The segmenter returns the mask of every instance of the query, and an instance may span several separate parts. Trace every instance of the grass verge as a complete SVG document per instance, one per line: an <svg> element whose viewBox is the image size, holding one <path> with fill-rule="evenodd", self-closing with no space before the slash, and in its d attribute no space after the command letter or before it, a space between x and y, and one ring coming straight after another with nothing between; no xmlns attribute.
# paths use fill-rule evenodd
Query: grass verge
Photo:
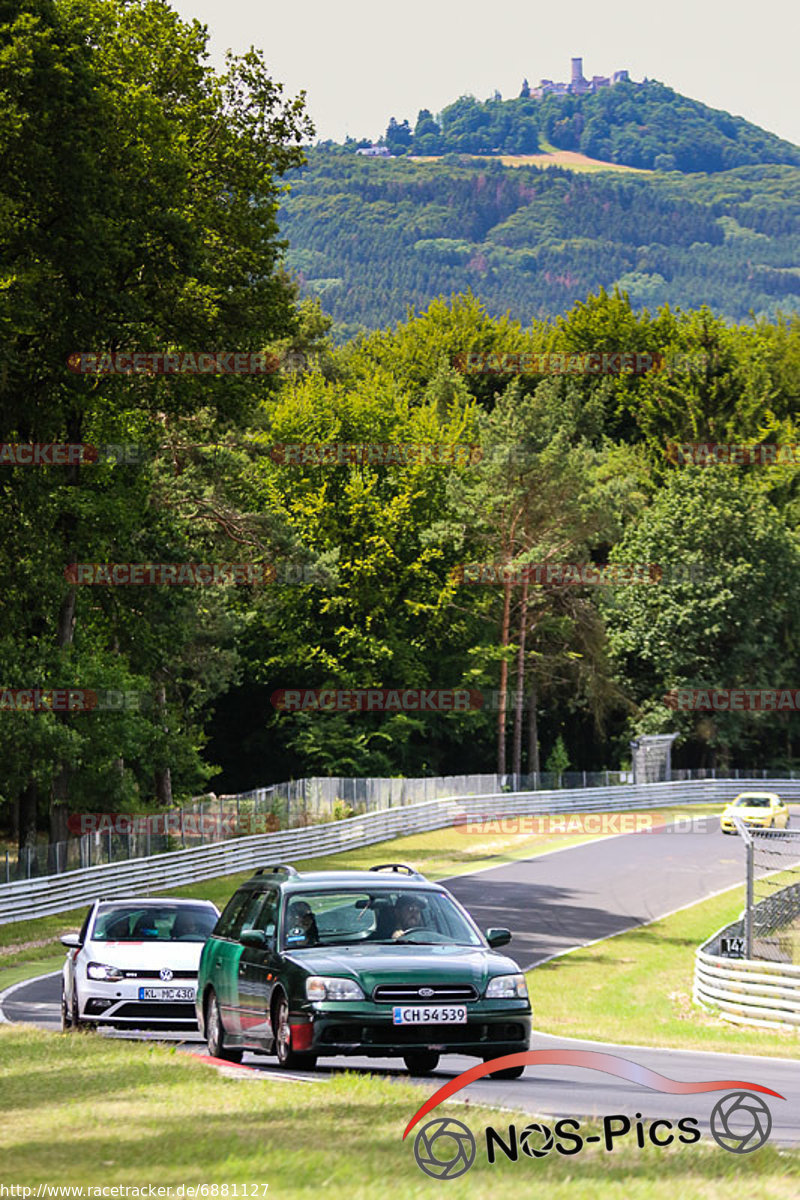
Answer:
<svg viewBox="0 0 800 1200"><path fill-rule="evenodd" d="M740 1028L694 1005L691 998L695 949L717 929L737 918L742 908L742 887L737 887L673 915L568 954L532 969L527 975L534 1011L534 1026L546 1033L593 1040L683 1049L800 1058L800 1030L787 1031Z"/></svg>
<svg viewBox="0 0 800 1200"><path fill-rule="evenodd" d="M343 1074L305 1085L245 1073L229 1078L164 1046L116 1042L84 1035L48 1035L20 1026L0 1029L0 1072L3 1076L2 1179L9 1186L170 1187L174 1197L180 1185L208 1185L207 1195L233 1196L232 1184L248 1184L247 1196L317 1200L319 1195L368 1200L389 1189L404 1200L447 1196L452 1200L511 1200L532 1188L554 1200L665 1200L725 1195L726 1200L793 1200L800 1186L800 1155L768 1145L750 1155L733 1155L708 1142L638 1150L634 1136L616 1143L612 1153L593 1145L568 1158L553 1152L543 1158L486 1163L484 1131L489 1124L505 1135L512 1120L521 1131L531 1117L449 1103L436 1112L468 1124L477 1138L476 1162L463 1177L445 1183L425 1177L413 1158L414 1132L403 1142L402 1131L426 1094L421 1087L364 1074Z"/></svg>

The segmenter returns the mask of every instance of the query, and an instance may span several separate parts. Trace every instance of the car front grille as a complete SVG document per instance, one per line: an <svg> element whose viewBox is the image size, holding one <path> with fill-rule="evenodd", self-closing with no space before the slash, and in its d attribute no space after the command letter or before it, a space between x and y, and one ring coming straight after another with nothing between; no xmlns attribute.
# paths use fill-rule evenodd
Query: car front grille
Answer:
<svg viewBox="0 0 800 1200"><path fill-rule="evenodd" d="M110 1012L110 1020L124 1019L133 1020L175 1020L196 1022L196 1014L194 1005L190 1003L170 1002L147 1003L137 1002L122 1003ZM90 1009L88 1003L85 1012L89 1013Z"/></svg>
<svg viewBox="0 0 800 1200"><path fill-rule="evenodd" d="M320 1044L330 1045L371 1047L386 1046L416 1046L436 1043L450 1045L524 1042L526 1035L525 1025L517 1022L502 1022L494 1024L478 1022L461 1025L416 1025L354 1024L327 1025L321 1032Z"/></svg>
<svg viewBox="0 0 800 1200"><path fill-rule="evenodd" d="M162 981L159 969L151 970L132 970L124 969L124 974L125 978L147 979L159 980L161 982L168 982L179 979L195 979L197 975L197 970L173 970L170 981Z"/></svg>
<svg viewBox="0 0 800 1200"><path fill-rule="evenodd" d="M394 1004L423 1003L441 1003L450 1004L478 1000L477 990L472 984L457 984L405 985L380 985L373 990L373 1000L379 1003Z"/></svg>

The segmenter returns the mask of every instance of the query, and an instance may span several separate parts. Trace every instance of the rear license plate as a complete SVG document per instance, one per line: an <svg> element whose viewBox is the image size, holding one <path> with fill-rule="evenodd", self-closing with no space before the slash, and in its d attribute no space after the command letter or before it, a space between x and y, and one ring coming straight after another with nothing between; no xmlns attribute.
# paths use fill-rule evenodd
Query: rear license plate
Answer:
<svg viewBox="0 0 800 1200"><path fill-rule="evenodd" d="M465 1006L415 1006L411 1007L395 1006L393 1010L393 1023L397 1025L414 1024L465 1024L467 1020L467 1010Z"/></svg>
<svg viewBox="0 0 800 1200"><path fill-rule="evenodd" d="M195 989L191 987L175 987L169 988L139 987L139 999L143 1001L182 1001L195 1002Z"/></svg>

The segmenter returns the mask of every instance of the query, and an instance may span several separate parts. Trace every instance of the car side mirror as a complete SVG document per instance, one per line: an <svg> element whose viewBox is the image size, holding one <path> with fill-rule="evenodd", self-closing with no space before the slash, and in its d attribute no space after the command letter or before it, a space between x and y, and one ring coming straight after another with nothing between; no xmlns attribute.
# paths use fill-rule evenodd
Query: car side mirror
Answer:
<svg viewBox="0 0 800 1200"><path fill-rule="evenodd" d="M241 944L247 947L257 949L265 949L270 944L270 940L267 935L263 930L255 929L247 929L242 931L239 939Z"/></svg>
<svg viewBox="0 0 800 1200"><path fill-rule="evenodd" d="M80 948L82 944L78 933L69 933L60 937L61 944L70 949L76 949Z"/></svg>
<svg viewBox="0 0 800 1200"><path fill-rule="evenodd" d="M494 948L508 944L511 940L512 935L508 929L500 928L491 928L486 930L486 938L490 947Z"/></svg>

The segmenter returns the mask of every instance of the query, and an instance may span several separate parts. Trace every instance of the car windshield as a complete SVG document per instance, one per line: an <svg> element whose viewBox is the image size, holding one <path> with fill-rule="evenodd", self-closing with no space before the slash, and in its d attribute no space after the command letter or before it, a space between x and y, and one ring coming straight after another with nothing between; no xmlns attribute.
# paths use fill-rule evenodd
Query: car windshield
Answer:
<svg viewBox="0 0 800 1200"><path fill-rule="evenodd" d="M295 893L288 897L284 911L282 942L283 948L298 949L329 945L414 943L419 944L456 944L476 947L483 945L482 939L451 897L435 891L365 890Z"/></svg>
<svg viewBox="0 0 800 1200"><path fill-rule="evenodd" d="M751 807L758 808L771 806L771 798L767 796L754 796L746 797L744 796L736 799L735 806L740 807Z"/></svg>
<svg viewBox="0 0 800 1200"><path fill-rule="evenodd" d="M215 912L211 907L183 905L179 906L127 905L103 907L99 910L91 937L92 941L163 941L206 942L218 918Z"/></svg>

